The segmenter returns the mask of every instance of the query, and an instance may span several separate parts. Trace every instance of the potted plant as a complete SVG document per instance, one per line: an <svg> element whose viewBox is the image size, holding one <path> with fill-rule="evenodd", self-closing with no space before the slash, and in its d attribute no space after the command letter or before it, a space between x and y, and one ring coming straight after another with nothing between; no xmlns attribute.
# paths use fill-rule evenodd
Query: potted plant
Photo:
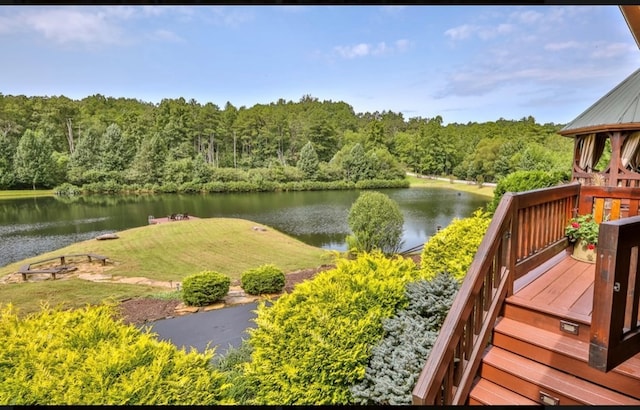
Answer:
<svg viewBox="0 0 640 410"><path fill-rule="evenodd" d="M565 233L568 238L569 242L574 244L573 257L578 260L595 263L596 246L598 241L599 225L594 219L592 214L579 215L571 219L565 229Z"/></svg>

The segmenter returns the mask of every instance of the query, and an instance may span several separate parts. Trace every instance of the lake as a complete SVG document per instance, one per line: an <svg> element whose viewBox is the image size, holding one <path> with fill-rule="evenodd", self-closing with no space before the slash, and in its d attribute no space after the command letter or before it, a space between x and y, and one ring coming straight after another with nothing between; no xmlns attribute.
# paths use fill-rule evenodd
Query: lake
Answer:
<svg viewBox="0 0 640 410"><path fill-rule="evenodd" d="M347 221L349 210L360 191L346 191L319 191L184 195L176 194L113 196L85 196L74 198L47 197L5 200L0 201L0 266L63 247L73 243L94 238L99 235L147 225L149 216L163 217L173 213L185 213L203 218L216 217L242 218L269 226L311 245L327 249L346 251L345 237L350 233ZM380 189L398 204L404 216L403 250L425 243L440 227L448 225L452 219L470 216L477 209L486 205L489 199L481 195L437 188Z"/></svg>

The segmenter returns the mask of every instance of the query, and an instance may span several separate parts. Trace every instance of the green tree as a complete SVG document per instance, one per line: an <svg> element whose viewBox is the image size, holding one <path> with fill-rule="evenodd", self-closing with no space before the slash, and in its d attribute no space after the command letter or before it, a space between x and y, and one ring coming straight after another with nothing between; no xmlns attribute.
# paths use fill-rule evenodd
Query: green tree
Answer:
<svg viewBox="0 0 640 410"><path fill-rule="evenodd" d="M54 177L55 164L52 155L52 145L50 139L46 137L42 131L34 131L27 129L20 140L16 151L14 164L16 177L19 183L30 185L35 190L37 186L48 187L52 187L55 182Z"/></svg>
<svg viewBox="0 0 640 410"><path fill-rule="evenodd" d="M363 147L360 143L356 143L342 160L342 166L345 172L347 179L354 182L365 179L370 179L374 177L374 172L371 159L366 153Z"/></svg>
<svg viewBox="0 0 640 410"><path fill-rule="evenodd" d="M7 133L0 132L0 189L6 189L12 186L15 181L15 175L13 165L14 157L17 147L12 142Z"/></svg>
<svg viewBox="0 0 640 410"><path fill-rule="evenodd" d="M318 178L319 164L318 156L310 140L302 149L300 153L300 158L297 164L297 167L304 172L306 179L315 180Z"/></svg>
<svg viewBox="0 0 640 410"><path fill-rule="evenodd" d="M107 128L100 142L100 168L104 171L124 171L132 159L135 152L130 142L124 138L121 128L116 124L112 122Z"/></svg>
<svg viewBox="0 0 640 410"><path fill-rule="evenodd" d="M397 203L384 194L377 192L363 192L351 207L348 218L348 224L353 234L347 238L348 243L358 251L370 252L375 249L379 250L388 255L396 253L402 244L402 238L404 219Z"/></svg>
<svg viewBox="0 0 640 410"><path fill-rule="evenodd" d="M167 159L167 145L160 136L157 134L150 138L145 138L139 148L132 162L131 168L129 170L128 177L131 182L142 184L152 183L152 184L161 182L163 174L165 162Z"/></svg>
<svg viewBox="0 0 640 410"><path fill-rule="evenodd" d="M91 126L76 143L75 148L69 159L69 165L68 175L70 182L79 185L89 182L96 182L87 180L87 172L99 169L101 154L101 148L100 137L101 133L97 126ZM116 147L108 147L111 149Z"/></svg>

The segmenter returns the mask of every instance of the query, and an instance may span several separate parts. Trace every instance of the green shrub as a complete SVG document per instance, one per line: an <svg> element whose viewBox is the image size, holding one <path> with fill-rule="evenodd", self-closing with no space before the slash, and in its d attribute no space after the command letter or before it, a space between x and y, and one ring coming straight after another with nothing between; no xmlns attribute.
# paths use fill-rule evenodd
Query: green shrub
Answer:
<svg viewBox="0 0 640 410"><path fill-rule="evenodd" d="M425 277L430 278L434 277L437 273L445 271L461 282L465 276L470 265L487 230L491 220L488 214L478 210L471 217L460 219L454 219L451 223L428 240L423 249L421 256L421 268Z"/></svg>
<svg viewBox="0 0 640 410"><path fill-rule="evenodd" d="M383 326L385 334L384 339L372 349L372 355L366 370L365 378L358 384L352 387L351 391L358 404L379 404L402 405L412 403L412 391L434 343L444 320L449 311L459 287L458 282L447 273L440 273L431 280L421 280L407 284L406 295L409 302L407 308L399 311L395 316L384 321Z"/></svg>
<svg viewBox="0 0 640 410"><path fill-rule="evenodd" d="M57 186L53 189L54 193L55 194L59 196L72 196L81 195L82 193L82 189L77 186L66 182L62 184Z"/></svg>
<svg viewBox="0 0 640 410"><path fill-rule="evenodd" d="M80 310L64 311L45 309L38 313L21 319L10 305L0 308L0 405L114 405L227 404L226 392L229 388L223 375L210 366L214 351L208 349L203 355L194 350L188 353L165 341L158 341L154 335L114 320L115 310L109 306L89 307Z"/></svg>
<svg viewBox="0 0 640 410"><path fill-rule="evenodd" d="M276 293L282 291L285 285L285 276L282 270L271 264L267 264L254 269L251 269L244 272L241 277L241 286L247 294L256 295L270 293Z"/></svg>
<svg viewBox="0 0 640 410"><path fill-rule="evenodd" d="M226 383L230 386L226 392L229 400L237 404L249 404L251 400L255 397L258 383L255 379L246 374L245 370L251 359L253 349L246 339L242 343L238 348L231 346L224 355L213 360L213 367L225 375Z"/></svg>
<svg viewBox="0 0 640 410"><path fill-rule="evenodd" d="M389 255L397 252L402 244L402 236L404 219L397 203L384 194L377 192L363 192L351 206L348 218L348 223L353 235L347 242L351 245L355 245L356 251L370 252L375 249L381 250L384 254Z"/></svg>
<svg viewBox="0 0 640 410"><path fill-rule="evenodd" d="M206 271L188 276L182 281L182 296L183 300L187 305L196 306L204 306L215 302L222 299L228 293L230 285L230 278L220 273L210 271Z"/></svg>
<svg viewBox="0 0 640 410"><path fill-rule="evenodd" d="M405 285L419 278L419 273L410 259L384 257L379 251L371 254L360 254L356 260L337 260L337 268L319 273L313 280L298 284L291 293L283 295L268 308L265 303L259 304L256 319L257 328L249 330L250 334L249 342L253 348L251 362L247 364L247 376L259 382L252 404L298 405L303 404L347 404L353 401L349 388L363 379L372 348L383 336L382 321L394 315L397 310L406 306Z"/></svg>
<svg viewBox="0 0 640 410"><path fill-rule="evenodd" d="M508 175L499 181L494 191L494 196L492 202L487 205L488 212L494 212L498 205L503 195L507 192L522 192L530 190L554 186L568 181L570 176L567 172L528 171L517 171Z"/></svg>

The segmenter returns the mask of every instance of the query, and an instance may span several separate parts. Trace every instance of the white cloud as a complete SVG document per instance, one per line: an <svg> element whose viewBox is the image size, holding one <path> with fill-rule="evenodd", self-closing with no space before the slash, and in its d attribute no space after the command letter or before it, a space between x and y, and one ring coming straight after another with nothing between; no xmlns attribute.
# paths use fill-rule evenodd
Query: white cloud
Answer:
<svg viewBox="0 0 640 410"><path fill-rule="evenodd" d="M390 54L397 52L404 52L409 48L410 42L405 39L394 41L393 45L389 45L385 42L381 42L377 44L362 43L348 46L338 46L334 47L334 52L343 58L350 59L369 56L380 56Z"/></svg>
<svg viewBox="0 0 640 410"><path fill-rule="evenodd" d="M4 16L0 16L0 33L8 33L14 30L17 26L17 22L13 19Z"/></svg>
<svg viewBox="0 0 640 410"><path fill-rule="evenodd" d="M182 38L178 35L171 31L162 29L158 29L152 33L150 37L161 41L177 43L180 42L184 42L184 39Z"/></svg>
<svg viewBox="0 0 640 410"><path fill-rule="evenodd" d="M514 31L514 25L507 23L502 23L494 26L484 25L486 26L480 26L468 24L463 25L446 30L444 34L455 41L468 39L475 36L483 40L487 40L508 34Z"/></svg>
<svg viewBox="0 0 640 410"><path fill-rule="evenodd" d="M395 46L398 51L401 52L408 50L411 44L409 40L405 39L400 39L395 42Z"/></svg>
<svg viewBox="0 0 640 410"><path fill-rule="evenodd" d="M576 41L571 40L569 41L562 42L556 43L549 43L544 45L544 49L546 50L553 51L561 51L569 49L575 49L582 48L585 46L584 45Z"/></svg>
<svg viewBox="0 0 640 410"><path fill-rule="evenodd" d="M598 59L610 59L627 55L638 52L638 48L634 44L620 43L608 43L601 42L594 44L591 54L589 54L591 58Z"/></svg>
<svg viewBox="0 0 640 410"><path fill-rule="evenodd" d="M215 24L233 27L237 27L254 19L254 15L246 9L240 8L236 8L220 7L216 6L211 8L211 17Z"/></svg>
<svg viewBox="0 0 640 410"><path fill-rule="evenodd" d="M446 30L444 34L449 37L453 40L461 40L469 38L477 29L477 27L470 25L463 25Z"/></svg>
<svg viewBox="0 0 640 410"><path fill-rule="evenodd" d="M530 10L520 11L512 13L509 17L517 22L525 24L536 24L540 22L544 19L544 14L536 11Z"/></svg>
<svg viewBox="0 0 640 410"><path fill-rule="evenodd" d="M19 16L19 20L27 27L41 34L46 38L55 42L63 44L72 42L89 43L98 43L111 44L123 41L119 27L111 23L106 17L104 13L98 12L82 11L79 9L73 9L64 8L60 9L46 9L33 13L24 13Z"/></svg>

